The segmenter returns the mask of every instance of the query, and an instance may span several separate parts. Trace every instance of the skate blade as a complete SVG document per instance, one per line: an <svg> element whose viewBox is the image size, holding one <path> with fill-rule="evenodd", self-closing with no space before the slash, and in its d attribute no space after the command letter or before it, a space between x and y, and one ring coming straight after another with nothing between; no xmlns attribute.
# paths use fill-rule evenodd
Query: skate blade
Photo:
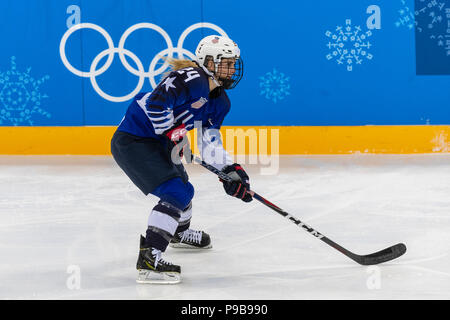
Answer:
<svg viewBox="0 0 450 320"><path fill-rule="evenodd" d="M176 284L181 282L181 277L180 273L176 272L158 272L150 270L138 270L138 276L136 280L137 283L146 284Z"/></svg>
<svg viewBox="0 0 450 320"><path fill-rule="evenodd" d="M178 242L174 243L169 243L169 246L173 248L177 248L192 249L202 250L207 249L211 249L212 247L212 245L210 244L204 247L199 247L183 243L179 243Z"/></svg>

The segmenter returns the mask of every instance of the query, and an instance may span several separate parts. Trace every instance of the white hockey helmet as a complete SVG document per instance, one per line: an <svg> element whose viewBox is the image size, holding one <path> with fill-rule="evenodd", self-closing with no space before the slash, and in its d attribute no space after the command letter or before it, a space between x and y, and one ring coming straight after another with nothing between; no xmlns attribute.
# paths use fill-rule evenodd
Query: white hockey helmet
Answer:
<svg viewBox="0 0 450 320"><path fill-rule="evenodd" d="M218 66L223 58L229 58L236 59L235 66L235 72L231 78L232 79L219 78L222 83L224 88L229 89L234 88L241 79L243 75L243 62L240 56L240 50L236 43L227 37L216 35L211 35L202 39L199 43L195 52L197 60L200 66L205 66L210 56L215 65L215 74L217 71Z"/></svg>

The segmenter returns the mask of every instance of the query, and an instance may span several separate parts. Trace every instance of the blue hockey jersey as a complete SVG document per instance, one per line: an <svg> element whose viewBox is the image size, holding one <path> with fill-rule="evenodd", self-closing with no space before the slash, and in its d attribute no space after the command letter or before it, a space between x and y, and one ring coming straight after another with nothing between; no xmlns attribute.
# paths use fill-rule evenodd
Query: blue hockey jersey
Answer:
<svg viewBox="0 0 450 320"><path fill-rule="evenodd" d="M179 122L184 123L187 130L193 130L195 121L200 121L203 129L219 129L225 117L230 109L230 101L224 89L218 88L218 92L217 96L210 96L208 76L202 68L187 67L179 70L173 71L164 79L159 84L152 92L146 92L140 93L134 98L118 128L119 131L123 131L141 137L149 137L157 139L163 139L161 134L172 127L175 123Z"/></svg>

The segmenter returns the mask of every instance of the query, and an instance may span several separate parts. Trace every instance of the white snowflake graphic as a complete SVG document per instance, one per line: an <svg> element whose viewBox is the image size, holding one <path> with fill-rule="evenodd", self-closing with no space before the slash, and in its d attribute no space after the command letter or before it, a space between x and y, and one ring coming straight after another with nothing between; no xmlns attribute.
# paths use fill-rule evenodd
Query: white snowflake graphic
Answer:
<svg viewBox="0 0 450 320"><path fill-rule="evenodd" d="M25 72L18 71L16 65L15 59L14 55L11 59L11 69L5 72L0 72L0 125L7 124L11 124L15 126L25 123L33 126L32 116L37 113L49 118L52 116L41 108L41 100L49 96L40 93L39 88L43 82L51 78L47 75L37 80L30 76L31 67Z"/></svg>
<svg viewBox="0 0 450 320"><path fill-rule="evenodd" d="M431 0L419 0L419 4L415 12L415 16L420 16L420 21L426 21L426 23L416 23L418 31L421 32L425 29L434 29L446 21L446 14L448 19L450 14L450 10L446 8L446 4L445 1Z"/></svg>
<svg viewBox="0 0 450 320"><path fill-rule="evenodd" d="M261 79L260 86L261 89L260 94L266 96L264 97L276 103L280 100L284 99L288 95L290 95L290 78L285 76L285 74L278 71L274 68L272 72L268 72L263 76L259 77L260 81Z"/></svg>
<svg viewBox="0 0 450 320"><path fill-rule="evenodd" d="M372 36L372 32L368 30L364 32L360 26L352 26L350 19L346 19L345 27L341 26L337 26L334 32L328 31L325 34L330 40L326 46L332 51L325 57L329 60L335 59L338 65L347 65L347 71L352 71L355 64L361 64L366 59L371 60L374 56L367 51L373 46L368 39L368 38Z"/></svg>
<svg viewBox="0 0 450 320"><path fill-rule="evenodd" d="M405 0L400 0L400 1L402 5L401 9L398 10L399 16L395 24L396 27L406 27L409 29L413 29L416 24L417 24L415 18L414 10L411 10L407 4Z"/></svg>
<svg viewBox="0 0 450 320"><path fill-rule="evenodd" d="M438 47L442 47L445 51L447 56L450 56L450 4L439 0L420 0L415 12L417 31L421 33L424 32L434 41Z"/></svg>

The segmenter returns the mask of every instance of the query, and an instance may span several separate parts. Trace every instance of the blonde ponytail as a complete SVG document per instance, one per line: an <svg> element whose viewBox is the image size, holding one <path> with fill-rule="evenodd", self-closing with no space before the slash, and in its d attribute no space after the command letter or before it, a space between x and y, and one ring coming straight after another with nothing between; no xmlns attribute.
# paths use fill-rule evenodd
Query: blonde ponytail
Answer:
<svg viewBox="0 0 450 320"><path fill-rule="evenodd" d="M164 57L161 59L169 63L169 67L170 67L169 71L168 71L163 74L163 78L167 77L172 71L174 71L185 68L190 67L198 68L199 67L197 63L191 60L185 59L183 59L167 58Z"/></svg>

